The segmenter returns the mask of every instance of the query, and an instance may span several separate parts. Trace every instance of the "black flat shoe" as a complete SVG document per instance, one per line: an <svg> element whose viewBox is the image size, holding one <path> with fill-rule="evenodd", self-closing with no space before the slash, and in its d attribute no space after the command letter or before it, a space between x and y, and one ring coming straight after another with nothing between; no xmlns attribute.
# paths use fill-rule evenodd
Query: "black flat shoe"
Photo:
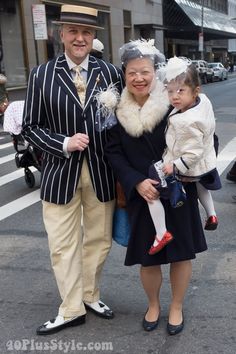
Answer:
<svg viewBox="0 0 236 354"><path fill-rule="evenodd" d="M84 315L73 318L69 320L64 320L64 318L62 316L58 315L57 317L53 319L48 321L39 327L37 328L36 333L38 335L47 335L56 333L68 327L77 326L85 323L86 316Z"/></svg>
<svg viewBox="0 0 236 354"><path fill-rule="evenodd" d="M146 313L148 312L146 312L143 319L142 325L145 331L152 331L156 328L157 328L159 322L159 318L160 314L158 316L157 320L155 321L150 322L145 319Z"/></svg>
<svg viewBox="0 0 236 354"><path fill-rule="evenodd" d="M169 323L167 325L167 331L169 335L175 335L179 333L183 330L184 326L184 318L181 323L178 325L173 325Z"/></svg>

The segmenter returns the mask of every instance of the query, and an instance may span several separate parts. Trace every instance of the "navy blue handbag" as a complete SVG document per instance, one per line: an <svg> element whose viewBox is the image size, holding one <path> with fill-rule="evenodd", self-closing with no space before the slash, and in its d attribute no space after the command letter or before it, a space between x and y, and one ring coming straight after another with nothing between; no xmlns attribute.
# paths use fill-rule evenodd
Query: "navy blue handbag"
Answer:
<svg viewBox="0 0 236 354"><path fill-rule="evenodd" d="M169 192L170 203L173 208L181 207L183 205L186 200L186 193L183 186L182 182L176 178L175 172L172 173L174 174L165 178L166 180Z"/></svg>
<svg viewBox="0 0 236 354"><path fill-rule="evenodd" d="M176 178L175 167L174 165L173 173L174 174L166 177L165 176L165 180L168 188L163 188L159 190L162 197L166 199L169 197L171 206L174 208L181 207L184 203L186 200L186 193L183 186L182 182ZM150 148L151 149L155 159L156 159L157 154L154 146L150 140L147 134L144 135L144 136ZM153 178L157 180L160 180L158 174L153 176L153 172L156 168L155 169L156 162L158 165L160 161L157 161L152 164L149 169L149 173L151 174L151 178ZM170 106L168 113L169 114L172 108ZM159 184L162 185L162 183ZM158 186L157 189L159 189Z"/></svg>
<svg viewBox="0 0 236 354"><path fill-rule="evenodd" d="M128 217L128 214L125 208L121 208L117 207L114 212L113 221L113 231L112 236L114 241L123 246L127 248L128 244L130 236L130 225Z"/></svg>

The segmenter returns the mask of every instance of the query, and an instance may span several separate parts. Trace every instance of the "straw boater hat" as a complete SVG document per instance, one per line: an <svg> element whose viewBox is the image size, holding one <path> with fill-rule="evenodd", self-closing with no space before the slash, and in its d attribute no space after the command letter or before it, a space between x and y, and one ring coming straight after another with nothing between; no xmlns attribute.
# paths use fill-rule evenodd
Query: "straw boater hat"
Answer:
<svg viewBox="0 0 236 354"><path fill-rule="evenodd" d="M102 27L98 26L98 12L96 9L87 7L71 5L62 5L61 8L60 19L57 21L53 21L53 23L58 24L68 24L84 26L89 27L96 29L105 29Z"/></svg>

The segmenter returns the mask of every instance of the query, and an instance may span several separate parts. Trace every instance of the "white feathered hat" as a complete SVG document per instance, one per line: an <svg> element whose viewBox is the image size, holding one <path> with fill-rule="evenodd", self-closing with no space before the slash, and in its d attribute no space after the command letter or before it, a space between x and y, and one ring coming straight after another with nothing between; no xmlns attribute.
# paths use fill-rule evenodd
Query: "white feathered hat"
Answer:
<svg viewBox="0 0 236 354"><path fill-rule="evenodd" d="M165 66L160 68L158 71L158 77L162 80L160 81L169 82L175 79L179 76L186 73L188 68L192 63L193 62L189 59L184 57L179 57L173 56L175 57L170 58Z"/></svg>

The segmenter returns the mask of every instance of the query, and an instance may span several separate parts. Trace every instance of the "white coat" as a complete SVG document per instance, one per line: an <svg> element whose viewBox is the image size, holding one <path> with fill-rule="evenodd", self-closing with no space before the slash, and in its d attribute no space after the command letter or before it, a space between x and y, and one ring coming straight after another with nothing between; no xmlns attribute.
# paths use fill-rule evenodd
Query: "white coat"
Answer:
<svg viewBox="0 0 236 354"><path fill-rule="evenodd" d="M164 163L174 163L179 172L180 175L195 177L201 176L216 168L216 153L215 153L213 137L215 130L215 119L213 109L211 103L205 94L199 94L199 103L195 106L182 113L178 113L177 109L173 109L169 116L169 124L166 133L166 139L167 147L163 157Z"/></svg>

